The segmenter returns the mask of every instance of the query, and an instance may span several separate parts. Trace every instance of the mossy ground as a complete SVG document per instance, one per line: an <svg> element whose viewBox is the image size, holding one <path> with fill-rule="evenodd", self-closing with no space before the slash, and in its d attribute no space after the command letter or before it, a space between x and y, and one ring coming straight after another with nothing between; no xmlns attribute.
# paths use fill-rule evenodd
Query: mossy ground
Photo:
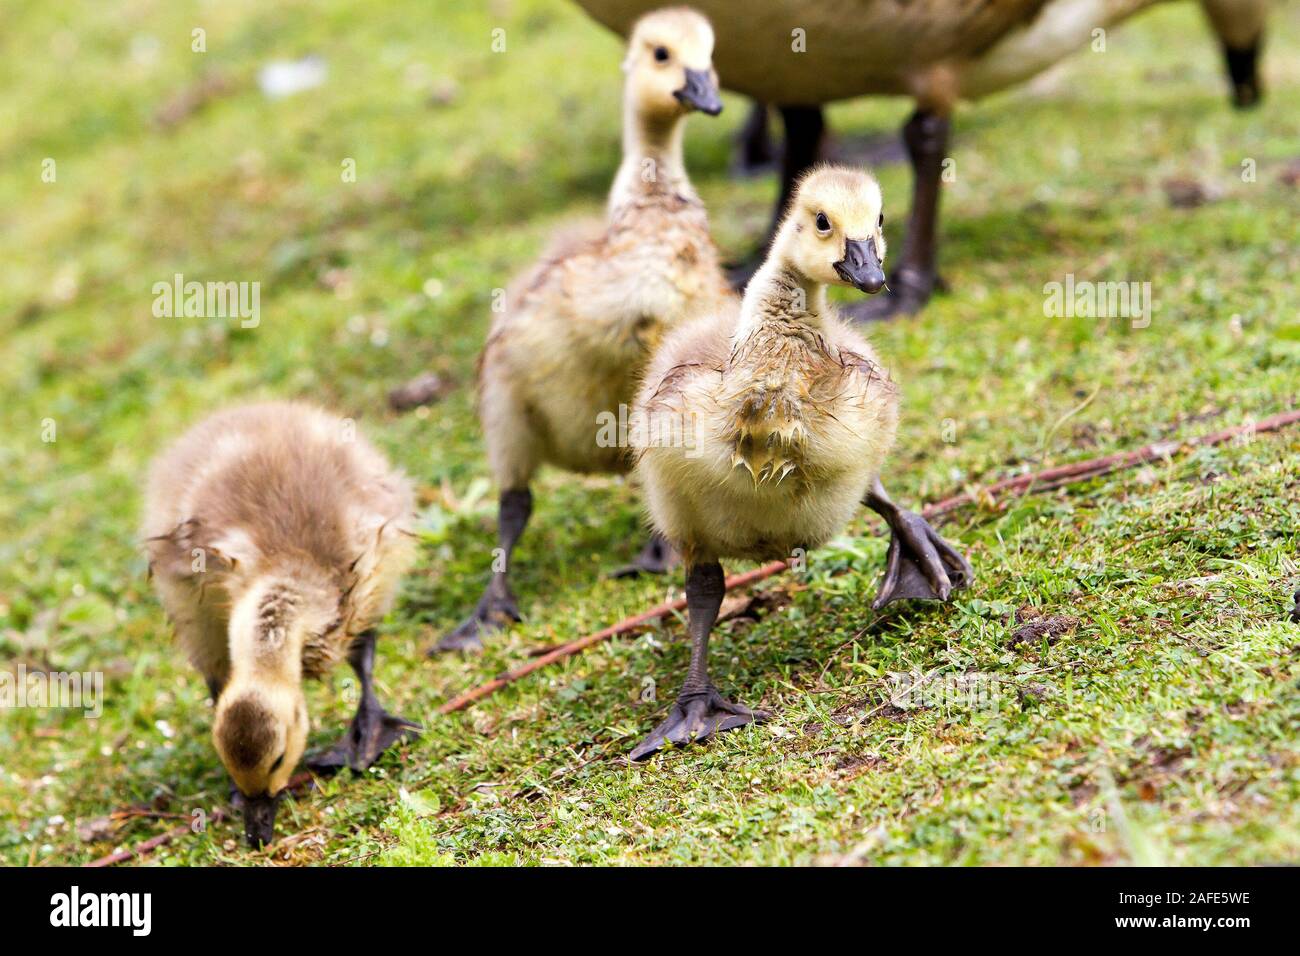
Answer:
<svg viewBox="0 0 1300 956"><path fill-rule="evenodd" d="M433 713L451 695L526 659L528 651L597 629L675 593L680 577L625 583L601 575L634 553L641 535L635 491L622 482L546 474L514 582L528 620L473 659L422 654L474 601L493 547L493 500L472 408L472 373L493 297L568 216L597 214L618 155L619 44L569 3L518 0L435 10L425 3L157 4L20 4L0 35L0 335L0 528L0 652L15 664L105 673L104 715L18 709L0 720L0 858L19 865L81 862L154 834L174 820L138 818L87 842L75 827L128 804L180 815L225 804L227 782L211 747L205 687L178 657L145 575L136 533L141 473L164 442L214 407L259 396L303 396L349 413L422 487L422 556L384 630L378 688L392 710L424 720L426 734L358 779L346 774L282 808L276 846L251 853L228 821L157 852L155 863L1264 863L1300 854L1300 629L1284 620L1300 542L1300 430L1260 436L1058 492L1028 495L1004 511L963 510L944 529L971 553L979 584L948 607L869 610L887 541L866 517L799 574L772 581L790 603L719 626L714 675L726 693L776 712L773 721L634 768L620 758L658 719L686 666L682 620L593 648L450 718ZM1266 54L1267 102L1248 114L1229 109L1217 46L1191 4L1147 13L1041 80L959 112L944 203L942 265L951 289L920 316L870 330L905 394L906 415L888 477L897 498L918 503L1011 473L1257 420L1300 402L1300 194L1284 172L1300 157L1300 21L1293 6L1277 8ZM744 256L766 225L773 183L729 177L729 144L745 106L733 96L721 120L692 119L687 160L727 254ZM261 281L261 325L152 316L152 285L180 272L188 278ZM1124 320L1045 318L1043 285L1077 279L1150 281L1157 307L1146 329ZM274 102L256 89L262 63L310 53L328 62L325 86ZM866 100L832 109L831 124L847 140L896 128L910 107L899 100ZM386 389L429 368L460 385L425 415L387 411ZM314 743L332 740L351 714L349 674L310 690ZM1011 643L1016 611L1077 618L1055 642ZM895 249L908 207L909 171L880 167ZM178 93L211 89L211 100L166 130L153 117ZM1177 177L1211 186L1210 203L1174 208L1161 184ZM894 673L930 673L926 691L889 705ZM205 28L207 53L190 52L194 27ZM507 51L490 51L495 26L506 28Z"/></svg>

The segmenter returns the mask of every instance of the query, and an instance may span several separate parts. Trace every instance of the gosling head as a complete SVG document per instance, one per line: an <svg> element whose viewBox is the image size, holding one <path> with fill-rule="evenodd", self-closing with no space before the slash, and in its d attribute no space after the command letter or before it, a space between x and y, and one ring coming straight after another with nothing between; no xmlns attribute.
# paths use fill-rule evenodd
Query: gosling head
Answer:
<svg viewBox="0 0 1300 956"><path fill-rule="evenodd" d="M251 677L232 682L222 694L217 706L213 732L216 749L243 798L246 839L250 846L256 847L272 842L276 809L291 775L306 747L308 724L306 702L300 688Z"/></svg>
<svg viewBox="0 0 1300 956"><path fill-rule="evenodd" d="M865 293L876 293L886 285L883 266L886 250L883 234L882 194L876 180L865 172L844 167L822 166L811 171L800 182L774 244L773 254L784 258L785 264L816 283L852 286Z"/></svg>
<svg viewBox="0 0 1300 956"><path fill-rule="evenodd" d="M627 94L638 115L647 120L670 121L697 109L711 116L720 114L723 107L719 96L717 75L712 64L714 37L711 25L705 17L690 8L680 7L654 11L642 17L636 24L630 37L624 69L627 74Z"/></svg>

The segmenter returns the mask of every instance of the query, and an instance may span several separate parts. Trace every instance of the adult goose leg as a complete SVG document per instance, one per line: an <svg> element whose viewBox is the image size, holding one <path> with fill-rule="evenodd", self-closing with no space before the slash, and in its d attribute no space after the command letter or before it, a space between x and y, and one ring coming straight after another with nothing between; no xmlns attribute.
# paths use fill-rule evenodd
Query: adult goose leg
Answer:
<svg viewBox="0 0 1300 956"><path fill-rule="evenodd" d="M945 541L920 515L902 508L891 500L877 477L862 503L880 514L890 526L891 533L886 572L872 608L879 609L894 601L911 598L947 601L953 589L966 588L974 579L973 571L966 558Z"/></svg>
<svg viewBox="0 0 1300 956"><path fill-rule="evenodd" d="M728 277L735 288L743 289L762 262L773 237L784 216L785 209L801 177L821 159L825 143L826 126L822 109L817 106L780 106L779 110L782 117L785 135L780 168L781 183L779 195L773 210L772 221L762 247L751 258L732 269Z"/></svg>
<svg viewBox="0 0 1300 956"><path fill-rule="evenodd" d="M717 561L689 566L687 571L686 588L689 633L692 643L691 659L686 680L666 720L657 726L630 754L631 760L642 760L669 744L684 745L693 741L700 742L716 733L766 719L769 714L732 703L720 694L709 679L707 663L709 637L725 593L725 580L721 566Z"/></svg>
<svg viewBox="0 0 1300 956"><path fill-rule="evenodd" d="M948 117L918 109L903 127L902 137L914 171L914 187L911 214L903 252L898 266L889 279L887 291L844 311L853 317L865 321L891 318L897 315L915 313L927 302L937 283L937 225L942 166L949 139L950 123Z"/></svg>
<svg viewBox="0 0 1300 956"><path fill-rule="evenodd" d="M742 176L753 176L771 169L774 161L775 153L770 134L769 109L766 103L753 100L745 123L737 137L733 163L735 173Z"/></svg>
<svg viewBox="0 0 1300 956"><path fill-rule="evenodd" d="M1259 73L1259 62L1269 5L1266 0L1200 0L1211 27L1221 42L1231 90L1232 102L1238 108L1249 108L1259 104L1262 94Z"/></svg>
<svg viewBox="0 0 1300 956"><path fill-rule="evenodd" d="M468 618L454 630L444 636L430 652L430 657L439 652L457 650L476 650L482 647L481 635L497 630L521 619L508 579L514 548L528 522L532 508L532 497L529 488L504 491L500 496L498 519L498 541L501 554L500 571L494 561L492 577L474 610Z"/></svg>
<svg viewBox="0 0 1300 956"><path fill-rule="evenodd" d="M384 750L400 739L417 736L421 729L419 724L386 712L374 694L372 675L376 634L372 629L359 635L349 652L348 659L360 682L361 696L357 711L348 730L334 746L324 753L308 759L307 763L310 768L319 772L334 772L346 766L358 771L368 768Z"/></svg>

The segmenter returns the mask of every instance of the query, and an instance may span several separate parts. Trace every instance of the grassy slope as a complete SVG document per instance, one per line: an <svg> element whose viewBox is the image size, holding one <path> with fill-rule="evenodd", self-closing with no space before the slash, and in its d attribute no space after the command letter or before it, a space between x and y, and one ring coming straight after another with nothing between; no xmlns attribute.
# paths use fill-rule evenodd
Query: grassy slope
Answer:
<svg viewBox="0 0 1300 956"><path fill-rule="evenodd" d="M450 719L431 715L449 695L524 659L528 649L587 632L660 599L678 580L621 584L597 576L637 547L636 498L623 483L546 475L515 583L529 620L477 659L425 662L420 651L473 601L492 546L490 498L467 386L423 418L386 411L385 388L428 367L468 383L492 298L565 216L598 211L617 153L618 45L567 3L502 0L485 10L432 14L427 4L292 3L23 5L0 34L0 233L0 424L0 652L16 661L107 673L104 717L19 710L0 721L0 858L17 863L81 861L157 832L162 822L131 821L111 841L79 842L72 825L131 802L185 815L225 800L201 683L176 657L135 547L137 480L166 438L218 404L264 395L308 396L351 413L424 486L426 546L381 648L380 691L395 711L427 719L425 738L359 780L339 779L281 811L282 842L263 855L242 850L229 823L158 853L160 862L1043 862L1239 863L1294 859L1298 851L1297 628L1281 620L1300 535L1296 431L1219 449L949 524L980 572L979 587L947 609L868 611L886 542L866 520L816 556L787 609L720 627L715 678L739 699L777 711L773 722L632 769L617 758L656 721L686 665L681 622L587 652ZM905 391L906 417L889 482L908 501L937 498L961 483L1238 423L1295 405L1300 396L1298 196L1278 175L1300 152L1300 19L1283 8L1267 52L1271 99L1247 116L1227 109L1216 49L1194 9L1180 4L1113 32L1105 55L1083 54L1040 83L961 112L953 149L958 179L946 189L943 264L954 291L917 319L872 331ZM725 248L741 255L765 223L772 184L727 178L728 140L744 109L735 99L721 121L692 120L687 157ZM1073 272L1080 278L1150 280L1159 307L1149 329L1117 321L1043 318L1041 286ZM151 285L180 271L190 278L262 281L262 327L150 316ZM1000 690L996 707L881 708L891 672L980 673ZM252 83L261 62L316 51L330 62L328 86L284 102L266 101ZM221 71L233 89L169 133L152 126L153 111L207 70ZM1008 647L1010 612L1027 605L1081 620L1056 644ZM315 741L332 739L349 715L350 680L342 673L311 693ZM907 104L876 100L835 108L831 121L844 133L894 128ZM1171 208L1159 184L1168 177L1199 177L1223 189L1220 200L1191 211ZM881 168L896 249L908 196L905 168ZM508 52L490 53L488 30L506 27ZM192 27L205 26L209 53L189 52ZM57 183L39 181L42 158L57 159ZM640 701L644 678L654 676L661 703ZM357 160L358 183L339 181L343 158ZM1240 180L1241 159L1256 160L1257 182ZM57 422L58 442L40 442L45 418Z"/></svg>

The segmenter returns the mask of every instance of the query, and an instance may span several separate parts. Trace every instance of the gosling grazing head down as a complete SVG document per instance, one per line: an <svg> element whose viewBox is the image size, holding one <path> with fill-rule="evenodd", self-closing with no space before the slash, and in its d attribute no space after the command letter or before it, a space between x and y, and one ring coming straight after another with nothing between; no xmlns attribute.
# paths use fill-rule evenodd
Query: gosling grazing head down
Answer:
<svg viewBox="0 0 1300 956"><path fill-rule="evenodd" d="M880 187L873 177L862 171L843 167L823 166L812 170L802 179L790 203L789 210L774 240L769 260L818 284L851 286L867 293L877 293L885 284L883 266L886 250L883 232L883 201Z"/></svg>
<svg viewBox="0 0 1300 956"><path fill-rule="evenodd" d="M670 123L694 109L713 116L721 113L722 105L718 90L718 78L712 64L714 34L709 21L696 11L683 7L658 10L644 16L636 24L631 35L623 68L627 75L626 94L633 113L644 121Z"/></svg>
<svg viewBox="0 0 1300 956"><path fill-rule="evenodd" d="M340 589L329 581L329 573L304 560L290 575L258 581L238 599L231 613L229 634L232 663L230 678L218 701L213 728L214 745L241 793L247 798L273 798L283 790L305 751L309 726L307 708L302 686L302 648L309 638L340 630Z"/></svg>
<svg viewBox="0 0 1300 956"><path fill-rule="evenodd" d="M344 656L362 679L363 698L345 742L311 761L326 771L346 764L360 770L413 725L383 712L368 689L374 642L373 624L386 612L414 550L405 525L415 507L409 483L355 429L354 424L306 404L272 402L226 409L195 425L158 458L150 472L143 527L153 579L188 658L203 675L217 704L212 728L214 746L243 799L246 837L252 846L271 842L276 805L304 754L309 728L302 679L323 676Z"/></svg>

